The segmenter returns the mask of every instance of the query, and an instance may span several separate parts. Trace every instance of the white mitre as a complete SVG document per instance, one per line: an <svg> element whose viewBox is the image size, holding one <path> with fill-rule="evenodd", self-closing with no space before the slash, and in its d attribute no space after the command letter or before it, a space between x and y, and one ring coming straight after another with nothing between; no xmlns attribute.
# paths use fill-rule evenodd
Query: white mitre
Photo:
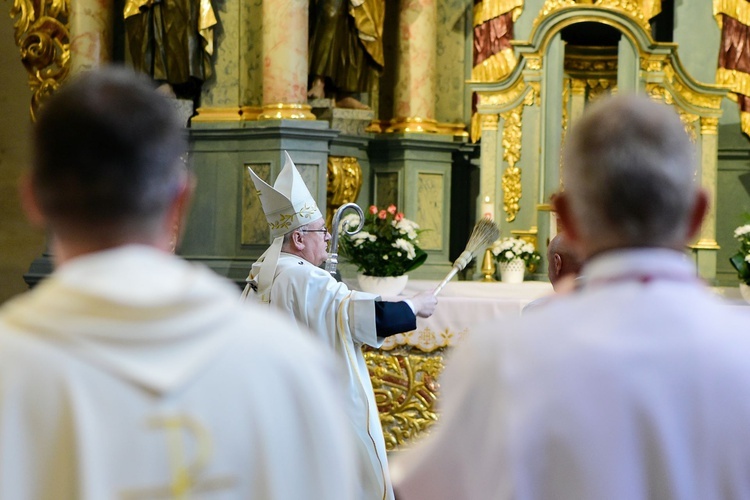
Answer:
<svg viewBox="0 0 750 500"><path fill-rule="evenodd" d="M281 250L284 234L322 218L322 214L318 208L314 198L308 189L288 153L285 151L285 163L272 187L259 177L248 167L249 172L258 193L270 230L272 244L253 266L247 280L248 284L242 296L246 298L254 287L250 283L255 285L257 296L261 301L266 303L270 301L270 291Z"/></svg>

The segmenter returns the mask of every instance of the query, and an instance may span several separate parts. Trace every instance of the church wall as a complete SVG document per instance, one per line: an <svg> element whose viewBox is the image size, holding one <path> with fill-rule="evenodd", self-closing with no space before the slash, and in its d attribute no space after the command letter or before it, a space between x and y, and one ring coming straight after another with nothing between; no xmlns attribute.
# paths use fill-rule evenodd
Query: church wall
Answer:
<svg viewBox="0 0 750 500"><path fill-rule="evenodd" d="M677 0L675 7L673 41L679 45L679 51L680 59L688 73L698 81L706 83L714 83L721 33L712 13L712 2L690 2L689 9L686 1Z"/></svg>
<svg viewBox="0 0 750 500"><path fill-rule="evenodd" d="M28 86L26 72L21 63L14 39L12 21L6 15L0 24L0 105L3 114L0 120L0 214L0 296L0 303L27 289L23 276L33 259L39 256L44 249L44 232L33 229L26 221L19 204L17 189L19 175L30 160L29 134L31 125L29 107L31 94Z"/></svg>

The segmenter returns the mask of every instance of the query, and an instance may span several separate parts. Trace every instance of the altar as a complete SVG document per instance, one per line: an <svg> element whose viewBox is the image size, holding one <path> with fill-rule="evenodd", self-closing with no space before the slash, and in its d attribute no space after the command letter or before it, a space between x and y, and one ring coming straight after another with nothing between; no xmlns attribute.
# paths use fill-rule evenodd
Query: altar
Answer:
<svg viewBox="0 0 750 500"><path fill-rule="evenodd" d="M481 325L509 317L520 316L524 306L535 299L553 293L552 287L548 282L528 281L519 284L491 283L468 281L454 281L447 284L438 297L438 306L431 318L417 318L417 330L388 337L380 349L365 349L365 357L369 368L388 451L401 448L428 430L438 419L436 405L439 393L438 379L444 367L444 359L450 349ZM425 280L410 280L400 299L435 288L439 281Z"/></svg>

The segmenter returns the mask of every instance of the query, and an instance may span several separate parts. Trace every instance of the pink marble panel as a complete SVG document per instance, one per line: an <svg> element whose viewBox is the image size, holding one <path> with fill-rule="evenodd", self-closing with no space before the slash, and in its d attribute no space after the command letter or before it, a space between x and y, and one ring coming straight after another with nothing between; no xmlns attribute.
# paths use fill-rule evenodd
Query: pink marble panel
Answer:
<svg viewBox="0 0 750 500"><path fill-rule="evenodd" d="M307 102L308 44L308 0L276 0L263 2L263 104L283 103L288 104L302 104Z"/></svg>
<svg viewBox="0 0 750 500"><path fill-rule="evenodd" d="M112 60L112 48L113 4L112 0L76 0L70 2L70 15L69 19L70 33L71 74L76 74L82 71L95 68Z"/></svg>
<svg viewBox="0 0 750 500"><path fill-rule="evenodd" d="M435 119L436 51L437 29L437 0L401 0L399 17L399 59L397 69L397 83L395 92L394 115L398 118L415 117L429 119Z"/></svg>

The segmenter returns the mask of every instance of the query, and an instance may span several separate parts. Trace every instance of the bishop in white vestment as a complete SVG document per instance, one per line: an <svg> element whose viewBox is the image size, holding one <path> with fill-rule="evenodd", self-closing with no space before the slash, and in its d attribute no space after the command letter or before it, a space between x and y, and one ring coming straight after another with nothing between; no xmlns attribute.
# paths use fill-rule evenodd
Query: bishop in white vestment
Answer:
<svg viewBox="0 0 750 500"><path fill-rule="evenodd" d="M393 498L384 439L372 386L362 350L363 345L379 347L386 336L416 329L416 315L430 316L437 302L430 292L397 302L384 302L376 295L352 290L318 267L327 257L327 243L330 237L321 214L290 158L286 154L286 162L273 187L250 172L258 189L274 242L254 266L250 275L246 295L265 303L297 321L303 332L310 331L335 353L345 369L345 397L350 425L356 434L359 453L364 466L357 499L388 500Z"/></svg>

